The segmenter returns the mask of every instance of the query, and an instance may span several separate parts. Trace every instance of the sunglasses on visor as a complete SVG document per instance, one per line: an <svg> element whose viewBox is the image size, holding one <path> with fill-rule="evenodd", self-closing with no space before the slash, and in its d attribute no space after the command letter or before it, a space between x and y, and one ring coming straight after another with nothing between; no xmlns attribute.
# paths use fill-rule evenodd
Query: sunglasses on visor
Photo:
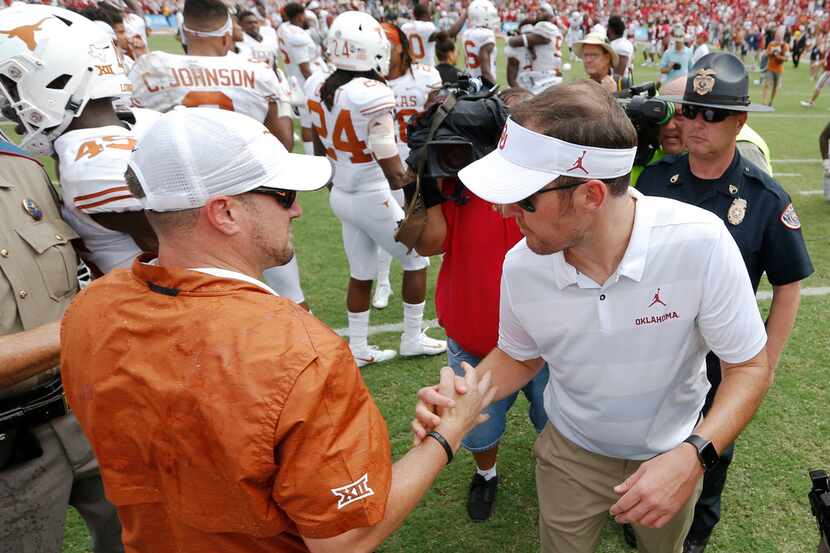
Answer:
<svg viewBox="0 0 830 553"><path fill-rule="evenodd" d="M273 197L280 205L286 209L290 209L296 200L297 195L297 191L293 190L288 190L264 187L260 187L250 190L250 192L266 195Z"/></svg>
<svg viewBox="0 0 830 553"><path fill-rule="evenodd" d="M516 202L519 207L525 211L532 213L536 211L535 205L532 200L535 196L548 192L560 190L564 190L577 187L588 181L581 181L579 182L573 183L566 185L557 187L545 188L536 192L525 198Z"/></svg>
<svg viewBox="0 0 830 553"><path fill-rule="evenodd" d="M738 112L724 109L713 108L686 104L681 104L681 112L682 116L691 120L695 119L699 113L703 115L704 122L713 123L721 122L733 115L737 115Z"/></svg>

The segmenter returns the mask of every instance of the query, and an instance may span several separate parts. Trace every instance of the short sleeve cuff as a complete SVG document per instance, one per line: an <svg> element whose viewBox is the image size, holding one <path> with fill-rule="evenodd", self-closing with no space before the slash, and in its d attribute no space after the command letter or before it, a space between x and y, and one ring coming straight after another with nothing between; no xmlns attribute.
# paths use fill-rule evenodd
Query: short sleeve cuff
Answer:
<svg viewBox="0 0 830 553"><path fill-rule="evenodd" d="M515 360L521 362L541 357L541 354L538 349L525 348L517 346L504 338L500 337L498 341L497 347L509 356Z"/></svg>
<svg viewBox="0 0 830 553"><path fill-rule="evenodd" d="M719 351L713 350L713 353L721 360L731 364L739 364L747 361L758 355L765 346L767 342L767 336L765 330L763 333L755 337L750 346L734 352L730 351Z"/></svg>

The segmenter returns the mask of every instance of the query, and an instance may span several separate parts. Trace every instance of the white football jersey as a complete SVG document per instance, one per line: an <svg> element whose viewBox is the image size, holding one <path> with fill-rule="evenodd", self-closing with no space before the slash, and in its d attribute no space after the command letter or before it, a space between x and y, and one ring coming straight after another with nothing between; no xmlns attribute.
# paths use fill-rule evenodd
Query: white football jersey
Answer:
<svg viewBox="0 0 830 553"><path fill-rule="evenodd" d="M496 59L497 57L495 33L490 29L480 27L465 30L462 35L462 41L464 46L465 56L465 66L468 73L472 76L477 77L481 77L482 73L481 69L480 52L482 47L488 44L493 44L494 46L490 59L491 73L495 78L496 74Z"/></svg>
<svg viewBox="0 0 830 553"><path fill-rule="evenodd" d="M319 55L319 48L308 33L304 29L287 22L280 25L277 31L281 58L289 78L296 78L300 86L304 88L305 80L299 66L303 63L315 64Z"/></svg>
<svg viewBox="0 0 830 553"><path fill-rule="evenodd" d="M410 117L424 110L427 99L431 91L440 87L442 83L440 73L433 67L421 64L413 64L411 69L398 78L387 82L394 94L396 103L395 117L397 144L401 160L406 160L409 154L409 148L407 144L407 123Z"/></svg>
<svg viewBox="0 0 830 553"><path fill-rule="evenodd" d="M320 89L327 76L316 72L310 77L305 90L313 128L326 150L326 154L334 165L333 185L340 191L349 192L383 190L389 186L381 168L368 148L368 131L370 122L384 113L394 113L395 99L393 91L385 83L365 78L355 78L336 90L334 98L334 106L331 112L321 100Z"/></svg>
<svg viewBox="0 0 830 553"><path fill-rule="evenodd" d="M240 54L248 58L252 61L263 63L270 68L274 68L277 58L278 48L275 42L272 44L265 40L261 42L251 37L247 33L243 33L243 40L236 44Z"/></svg>
<svg viewBox="0 0 830 553"><path fill-rule="evenodd" d="M83 256L105 274L115 268L129 267L133 260L141 251L129 235L106 228L95 222L91 216L95 214L143 211L143 205L128 190L124 176L131 152L140 139L160 116L157 112L133 108L136 124L129 129L119 126L110 126L74 130L61 135L53 144L58 157L60 182L63 199L62 216L81 237L87 250Z"/></svg>
<svg viewBox="0 0 830 553"><path fill-rule="evenodd" d="M431 66L435 66L435 42L428 39L437 31L437 27L433 22L416 20L402 25L401 29L408 39L413 62Z"/></svg>
<svg viewBox="0 0 830 553"><path fill-rule="evenodd" d="M562 60L561 53L562 35L556 25L547 21L541 21L536 24L531 32L549 39L548 43L534 47L535 57L532 62L532 70L544 74L556 73L561 70Z"/></svg>
<svg viewBox="0 0 830 553"><path fill-rule="evenodd" d="M519 64L518 71L516 76L517 80L522 79L524 74L532 70L533 57L531 52L528 48L506 45L504 50L505 58L513 58L517 60Z"/></svg>
<svg viewBox="0 0 830 553"><path fill-rule="evenodd" d="M213 107L241 113L253 118L264 123L270 104L288 100L287 83L280 81L276 73L261 63L250 62L244 57L234 53L218 57L177 55L156 51L141 58L129 74L134 87L133 101L136 106L166 112L180 105L188 107Z"/></svg>

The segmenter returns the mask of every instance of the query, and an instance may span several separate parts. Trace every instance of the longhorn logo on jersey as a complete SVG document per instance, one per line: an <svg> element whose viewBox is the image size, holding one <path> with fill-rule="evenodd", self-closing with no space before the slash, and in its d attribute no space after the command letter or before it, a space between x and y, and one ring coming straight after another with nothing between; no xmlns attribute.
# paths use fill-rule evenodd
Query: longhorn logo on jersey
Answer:
<svg viewBox="0 0 830 553"><path fill-rule="evenodd" d="M0 30L0 34L6 35L10 38L17 38L24 42L30 51L34 51L37 45L35 38L35 32L41 30L41 25L50 17L46 17L34 24L30 25L25 25L14 28L10 30Z"/></svg>

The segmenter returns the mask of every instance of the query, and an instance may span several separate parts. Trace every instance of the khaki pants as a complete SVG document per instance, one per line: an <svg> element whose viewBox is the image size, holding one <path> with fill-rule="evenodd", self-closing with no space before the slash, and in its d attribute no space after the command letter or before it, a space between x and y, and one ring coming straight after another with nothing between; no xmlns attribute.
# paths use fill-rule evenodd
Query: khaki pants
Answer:
<svg viewBox="0 0 830 553"><path fill-rule="evenodd" d="M549 422L535 443L534 452L537 459L536 472L536 483L539 502L539 528L542 553L590 553L596 550L599 543L601 531L608 518L608 510L620 498L612 489L634 473L643 461L632 461L607 457L587 451L567 440ZM692 522L695 504L701 490L702 478L695 491L677 515L664 528L654 529L634 525L639 551L646 553L681 553L684 539Z"/></svg>
<svg viewBox="0 0 830 553"><path fill-rule="evenodd" d="M92 550L96 553L122 553L124 548L121 542L121 527L115 508L106 499L96 460L75 416L70 414L39 426L33 429L43 450L42 456L7 469L0 471L0 553L61 553L68 505L74 506L87 523L92 541Z"/></svg>

